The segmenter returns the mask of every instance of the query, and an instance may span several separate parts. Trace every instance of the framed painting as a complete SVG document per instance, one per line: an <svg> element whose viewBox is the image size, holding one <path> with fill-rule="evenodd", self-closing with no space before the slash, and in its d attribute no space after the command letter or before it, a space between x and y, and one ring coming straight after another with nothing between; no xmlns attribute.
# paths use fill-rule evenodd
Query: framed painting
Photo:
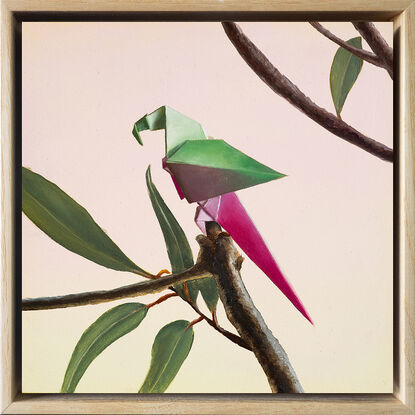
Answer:
<svg viewBox="0 0 415 415"><path fill-rule="evenodd" d="M35 2L2 1L2 366L1 413L29 413L181 414L248 413L415 413L414 368L414 117L414 3L410 1L308 3L267 2L179 3L43 1Z"/></svg>

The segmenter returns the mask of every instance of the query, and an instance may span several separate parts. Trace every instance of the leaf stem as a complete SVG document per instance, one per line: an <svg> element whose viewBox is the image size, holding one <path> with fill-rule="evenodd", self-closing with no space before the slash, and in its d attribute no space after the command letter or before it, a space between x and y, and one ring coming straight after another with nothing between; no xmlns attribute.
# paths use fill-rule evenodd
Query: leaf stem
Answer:
<svg viewBox="0 0 415 415"><path fill-rule="evenodd" d="M215 309L212 309L211 313L212 315L212 319L215 324L216 325L218 326L219 324L217 319L217 315Z"/></svg>
<svg viewBox="0 0 415 415"><path fill-rule="evenodd" d="M192 299L190 294L188 285L185 281L185 283L183 283L182 288L183 286L183 291L186 297L187 301L187 302L192 303Z"/></svg>
<svg viewBox="0 0 415 415"><path fill-rule="evenodd" d="M185 331L189 329L191 327L200 322L204 320L204 317L203 316L199 316L199 317L190 322L186 328L185 327Z"/></svg>
<svg viewBox="0 0 415 415"><path fill-rule="evenodd" d="M176 297L179 295L176 293L168 293L170 294L163 295L163 296L159 298L155 301L146 305L146 306L148 309L163 302L172 297Z"/></svg>

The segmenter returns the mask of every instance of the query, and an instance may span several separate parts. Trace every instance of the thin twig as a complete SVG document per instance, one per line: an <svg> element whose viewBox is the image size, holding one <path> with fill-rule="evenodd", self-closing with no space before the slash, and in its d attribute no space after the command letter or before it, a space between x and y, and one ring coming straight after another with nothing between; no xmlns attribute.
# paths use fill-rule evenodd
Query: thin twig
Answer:
<svg viewBox="0 0 415 415"><path fill-rule="evenodd" d="M230 332L223 328L215 321L206 316L199 308L197 305L190 301L186 301L193 309L197 313L212 327L222 335L241 347L246 349L252 352L252 348L240 337L234 333Z"/></svg>
<svg viewBox="0 0 415 415"><path fill-rule="evenodd" d="M142 282L120 287L110 290L104 290L88 292L52 297L28 298L22 300L22 311L37 310L42 310L71 307L95 304L112 301L124 298L133 297L160 292L168 288L174 284L181 283L191 280L209 277L211 273L201 268L198 264L184 272Z"/></svg>
<svg viewBox="0 0 415 415"><path fill-rule="evenodd" d="M388 45L386 41L382 36L373 23L369 22L356 22L352 24L359 32L366 41L376 55L380 58L392 79L393 79L393 49Z"/></svg>
<svg viewBox="0 0 415 415"><path fill-rule="evenodd" d="M349 44L343 40L332 33L318 22L309 22L311 26L313 26L316 30L335 43L340 46L347 50L356 56L372 64L382 68L387 69L384 61L372 52L364 50L365 49L360 49Z"/></svg>
<svg viewBox="0 0 415 415"><path fill-rule="evenodd" d="M294 84L276 68L248 37L243 32L238 25L233 22L223 22L222 24L227 35L241 56L256 74L276 93L284 98L294 106L320 125L329 131L348 142L357 146L383 160L393 162L393 150L385 145L366 136L335 116L316 104L308 97Z"/></svg>

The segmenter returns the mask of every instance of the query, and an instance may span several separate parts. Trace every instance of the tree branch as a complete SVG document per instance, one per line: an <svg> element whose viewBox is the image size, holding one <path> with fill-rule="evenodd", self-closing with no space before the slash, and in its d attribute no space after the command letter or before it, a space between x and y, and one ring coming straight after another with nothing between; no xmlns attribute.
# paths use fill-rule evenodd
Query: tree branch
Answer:
<svg viewBox="0 0 415 415"><path fill-rule="evenodd" d="M208 317L200 310L198 306L190 301L186 301L193 309L197 313L212 327L222 335L241 347L246 349L252 352L252 348L240 337L231 332L228 331L220 326L217 321Z"/></svg>
<svg viewBox="0 0 415 415"><path fill-rule="evenodd" d="M356 56L372 64L382 68L387 69L387 67L382 59L372 52L357 48L349 44L332 33L327 29L322 26L319 22L309 22L311 26L313 26L316 30L335 43L340 46L347 50Z"/></svg>
<svg viewBox="0 0 415 415"><path fill-rule="evenodd" d="M240 270L243 259L237 251L230 236L221 230L220 226L215 222L206 222L207 236L202 235L198 237L206 246L210 245L212 269L218 284L220 298L224 306L228 319L234 326L243 340L250 346L268 379L272 392L277 393L302 393L303 389L299 381L286 353L283 348L267 326L260 313L255 306L244 285L240 275Z"/></svg>
<svg viewBox="0 0 415 415"><path fill-rule="evenodd" d="M331 113L316 104L285 76L278 71L261 51L250 40L234 22L222 22L225 32L239 53L246 62L263 81L276 93L284 98L294 106L320 125L329 131L348 142L357 146L381 159L391 162L393 161L393 150L385 145L366 136L349 125Z"/></svg>
<svg viewBox="0 0 415 415"><path fill-rule="evenodd" d="M28 298L22 300L22 311L37 310L42 310L80 306L108 302L124 298L133 297L156 293L164 290L175 284L197 279L204 278L212 276L212 274L204 269L200 264L196 264L195 266L181 273L170 275L117 288L110 290L104 290L88 292L52 297Z"/></svg>
<svg viewBox="0 0 415 415"><path fill-rule="evenodd" d="M357 22L352 23L366 41L374 52L384 64L386 69L393 80L393 50L387 43L373 23L369 22Z"/></svg>
<svg viewBox="0 0 415 415"><path fill-rule="evenodd" d="M196 279L212 277L212 274L206 270L206 266L199 261L195 266L181 273L166 276L117 288L112 290L104 290L88 292L51 297L27 298L22 300L22 311L54 309L96 304L113 301L124 298L140 296L148 294L153 294L169 288L173 290L175 296L177 294L172 285ZM208 323L212 327L221 334L237 345L250 351L252 350L243 339L221 327L218 323L201 312L197 305L188 300L183 299L192 307L194 311ZM150 307L161 301L159 299L150 305Z"/></svg>

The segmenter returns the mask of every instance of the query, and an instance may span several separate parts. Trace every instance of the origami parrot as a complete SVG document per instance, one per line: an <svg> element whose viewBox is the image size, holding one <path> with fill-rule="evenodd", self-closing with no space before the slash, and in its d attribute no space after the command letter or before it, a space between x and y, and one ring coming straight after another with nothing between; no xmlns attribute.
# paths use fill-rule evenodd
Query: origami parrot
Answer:
<svg viewBox="0 0 415 415"><path fill-rule="evenodd" d="M223 140L208 138L200 124L168 106L163 106L139 119L134 125L133 135L142 146L140 131L165 129L165 156L162 160L162 166L171 176L177 191L181 199L185 198L190 203L197 203L195 222L202 232L206 233L205 222L216 221L228 233L244 252L272 281L302 314L312 323L311 318L280 269L255 225L234 192L246 188L286 176L262 164L229 145Z"/></svg>

